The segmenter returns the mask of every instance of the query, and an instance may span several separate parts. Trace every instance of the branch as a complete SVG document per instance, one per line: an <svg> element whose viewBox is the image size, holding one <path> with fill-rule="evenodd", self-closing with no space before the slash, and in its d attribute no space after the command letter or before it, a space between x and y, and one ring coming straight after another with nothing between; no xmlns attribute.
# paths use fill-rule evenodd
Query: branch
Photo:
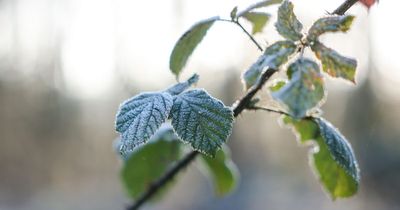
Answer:
<svg viewBox="0 0 400 210"><path fill-rule="evenodd" d="M189 165L196 157L200 153L196 151L192 151L185 156L164 174L159 180L155 181L143 195L137 199L137 200L133 205L128 207L127 210L137 210L147 201L154 195L166 184L175 177L178 173ZM278 70L270 68L263 72L257 84L251 87L244 96L239 99L233 106L234 117L237 117L241 112L247 108L252 99L263 86L276 71ZM352 6L358 1L356 0L346 0L343 4L338 7L332 14L342 15ZM241 27L244 32L248 35L256 46L262 51L264 50L261 47L247 31L242 27ZM237 24L241 26L238 22L233 22ZM222 20L227 21L232 22L228 20Z"/></svg>
<svg viewBox="0 0 400 210"><path fill-rule="evenodd" d="M345 12L349 9L356 3L359 1L357 0L347 0L339 6L332 14L340 15L344 15Z"/></svg>

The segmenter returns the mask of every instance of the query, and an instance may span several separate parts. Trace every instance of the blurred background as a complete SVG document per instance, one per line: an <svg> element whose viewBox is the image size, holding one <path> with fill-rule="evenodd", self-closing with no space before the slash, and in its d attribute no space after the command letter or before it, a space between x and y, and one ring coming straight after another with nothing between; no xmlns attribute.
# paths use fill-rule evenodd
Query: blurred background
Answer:
<svg viewBox="0 0 400 210"><path fill-rule="evenodd" d="M151 1L115 0L0 0L0 210L94 210L123 209L130 201L119 181L120 160L113 150L112 143L117 136L114 130L114 117L120 102L140 92L162 89L174 83L174 77L168 70L169 55L178 37L196 21L216 15L227 17L235 5L242 9L256 1L212 0L173 0ZM246 112L237 119L233 133L229 141L233 157L241 172L241 181L235 193L223 198L214 197L211 183L193 165L180 175L176 185L161 202L145 207L153 210L248 209L308 209L400 210L400 128L400 97L398 89L400 82L400 61L398 57L400 30L396 22L400 17L400 1L382 1L369 11L359 3L347 12L358 16L348 34L331 34L322 36L323 42L340 53L358 59L357 86L343 80L327 78L328 99L323 108L325 117L340 129L352 144L360 164L362 179L359 193L353 197L332 202L322 189L308 164L308 148L299 146L290 130L281 127L277 122L278 116L267 113ZM207 89L214 96L223 100L228 106L244 93L239 77L257 58L260 54L244 34L232 24L216 23L186 65L182 78L186 78L197 71L201 77L197 86ZM293 0L296 14L307 28L318 18L335 9L343 0ZM255 36L264 47L280 38L274 30L276 6L263 10L275 15L263 33ZM259 93L265 105L270 105L268 90Z"/></svg>

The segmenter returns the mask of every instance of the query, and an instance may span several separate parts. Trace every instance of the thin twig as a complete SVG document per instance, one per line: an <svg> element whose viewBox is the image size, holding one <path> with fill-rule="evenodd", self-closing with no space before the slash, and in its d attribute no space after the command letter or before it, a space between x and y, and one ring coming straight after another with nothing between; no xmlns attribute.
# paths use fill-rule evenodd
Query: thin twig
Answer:
<svg viewBox="0 0 400 210"><path fill-rule="evenodd" d="M159 180L155 181L143 195L139 197L135 203L127 208L127 210L136 210L140 208L144 203L150 199L166 184L175 177L178 173L189 165L195 158L200 152L192 151L186 155L163 175ZM251 87L244 96L239 99L233 106L233 113L236 118L241 112L247 108L252 99L268 80L277 70L270 68L263 72L257 84ZM342 15L352 6L358 1L356 0L346 0L343 4L338 7L332 14ZM253 37L250 33L249 33L237 22L238 26L241 26L242 30L247 34L260 51L264 51L261 47ZM220 19L223 21L228 21L226 20ZM265 110L266 108L260 108ZM275 110L274 112L280 112ZM231 23L232 21L227 20ZM285 113L279 113L282 114L287 114Z"/></svg>
<svg viewBox="0 0 400 210"><path fill-rule="evenodd" d="M232 23L240 27L242 30L250 39L261 52L263 51L263 48L261 46L249 32L243 27L238 20L233 20L223 19L219 19L217 20L222 21Z"/></svg>
<svg viewBox="0 0 400 210"><path fill-rule="evenodd" d="M257 47L262 53L263 49L260 45L250 33L240 24L238 20L234 21L234 23L240 27L244 32L251 40Z"/></svg>
<svg viewBox="0 0 400 210"><path fill-rule="evenodd" d="M252 107L248 107L245 109L252 110L260 110L269 112L278 114L290 116L289 114L285 112L280 110L276 110L271 108L256 106L250 106Z"/></svg>
<svg viewBox="0 0 400 210"><path fill-rule="evenodd" d="M358 0L347 0L339 6L332 14L340 15L344 15L345 12L349 9L356 3L357 3Z"/></svg>

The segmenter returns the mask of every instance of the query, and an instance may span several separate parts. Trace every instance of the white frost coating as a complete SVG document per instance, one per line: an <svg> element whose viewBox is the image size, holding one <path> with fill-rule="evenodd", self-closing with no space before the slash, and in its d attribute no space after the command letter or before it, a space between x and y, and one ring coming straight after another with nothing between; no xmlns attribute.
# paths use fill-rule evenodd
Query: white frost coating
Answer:
<svg viewBox="0 0 400 210"><path fill-rule="evenodd" d="M190 143L194 149L208 155L214 156L216 152L229 136L232 130L233 118L233 113L231 109L218 100L209 95L204 89L195 89L182 93L174 98L174 104L171 111L170 118L172 118L172 125L180 138L185 142Z"/></svg>
<svg viewBox="0 0 400 210"><path fill-rule="evenodd" d="M137 146L146 142L166 120L172 107L173 102L173 98L169 93L163 92L156 92L152 93L144 93L136 96L122 103L116 117L116 129L121 135L121 143L119 149L121 153L126 153L132 151Z"/></svg>
<svg viewBox="0 0 400 210"><path fill-rule="evenodd" d="M279 41L269 46L265 51L264 54L260 56L256 62L243 74L242 78L246 88L249 88L255 84L263 70L268 67L270 68L277 69L282 65L287 62L289 58L296 50L296 46L293 42L289 41Z"/></svg>
<svg viewBox="0 0 400 210"><path fill-rule="evenodd" d="M176 84L166 90L166 92L170 93L172 95L177 95L181 93L187 89L191 86L197 83L198 79L199 81L199 76L196 74L192 75L187 81Z"/></svg>
<svg viewBox="0 0 400 210"><path fill-rule="evenodd" d="M331 153L333 158L338 164L344 168L347 173L352 176L358 183L360 179L359 168L353 150L350 144L340 132L329 122L322 118L315 119L319 127L321 135L325 141L328 148Z"/></svg>

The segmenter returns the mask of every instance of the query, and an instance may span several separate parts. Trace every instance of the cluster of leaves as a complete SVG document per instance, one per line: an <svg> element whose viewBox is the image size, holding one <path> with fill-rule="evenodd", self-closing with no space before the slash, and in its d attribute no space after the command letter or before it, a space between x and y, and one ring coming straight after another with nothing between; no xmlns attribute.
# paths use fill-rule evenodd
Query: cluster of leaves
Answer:
<svg viewBox="0 0 400 210"><path fill-rule="evenodd" d="M231 133L233 121L233 114L231 108L226 106L219 100L210 96L204 89L196 89L186 90L197 82L199 77L195 74L186 81L177 84L163 91L142 93L122 103L116 118L116 130L121 134L116 146L125 161L122 173L122 178L129 194L132 198L137 198L172 165L181 158L185 147L181 142L189 144L193 149L203 153L202 158L203 169L215 181L216 195L222 195L233 190L236 184L237 175L235 166L230 159L228 148L223 144Z"/></svg>
<svg viewBox="0 0 400 210"><path fill-rule="evenodd" d="M341 133L324 119L314 113L324 102L326 92L324 86L324 72L332 77L340 78L355 83L355 73L357 62L353 59L345 57L321 43L318 37L328 32L345 32L350 29L354 16L329 16L317 19L305 35L302 31L303 26L294 13L292 3L284 0L279 7L276 29L285 40L277 41L266 48L258 59L242 76L246 90L259 83L262 74L269 69L277 70L286 68L287 80L278 82L269 88L272 97L282 105L284 116L284 123L294 128L300 143L315 142L311 157L317 175L332 198L351 196L357 191L360 177L358 166L351 146ZM208 175L213 178L217 195L223 195L233 190L238 176L236 168L230 159L229 148L224 144L231 133L233 121L233 113L231 109L202 89L188 89L198 81L196 74L186 81L177 84L163 91L142 93L122 103L116 118L116 129L120 134L118 149L126 161L121 175L131 197L136 198L181 158L187 149L181 142L189 144L192 149L202 153L200 162ZM266 0L251 6L239 12L236 6L230 13L231 20L214 17L198 22L180 37L171 54L170 61L170 70L178 79L192 53L205 36L207 32L216 21L231 22L241 26L238 20L243 19L252 24L252 34L261 32L272 15L254 10L278 3L282 0ZM309 58L304 58L303 51L308 47L313 51L321 64ZM258 102L255 101L246 108L251 108Z"/></svg>
<svg viewBox="0 0 400 210"><path fill-rule="evenodd" d="M288 81L280 81L270 88L272 97L279 102L287 113L285 120L286 124L292 125L299 134L302 144L314 139L320 149L314 149L313 162L322 183L333 198L351 196L357 191L359 180L359 172L356 160L350 145L340 132L323 119L318 117L314 117L313 110L318 110L323 103L326 96L323 74L317 62L303 56L303 52L306 47L310 47L320 61L324 72L333 77L337 77L355 83L356 60L342 56L334 50L327 47L318 40L321 35L328 32L347 32L355 16L329 16L321 18L314 22L306 36L302 32L303 26L294 13L292 3L284 0L278 10L278 19L275 26L280 35L286 39L270 45L258 59L243 75L243 80L246 88L254 86L262 73L267 68L279 69L297 53L298 55L288 66L286 70Z"/></svg>

